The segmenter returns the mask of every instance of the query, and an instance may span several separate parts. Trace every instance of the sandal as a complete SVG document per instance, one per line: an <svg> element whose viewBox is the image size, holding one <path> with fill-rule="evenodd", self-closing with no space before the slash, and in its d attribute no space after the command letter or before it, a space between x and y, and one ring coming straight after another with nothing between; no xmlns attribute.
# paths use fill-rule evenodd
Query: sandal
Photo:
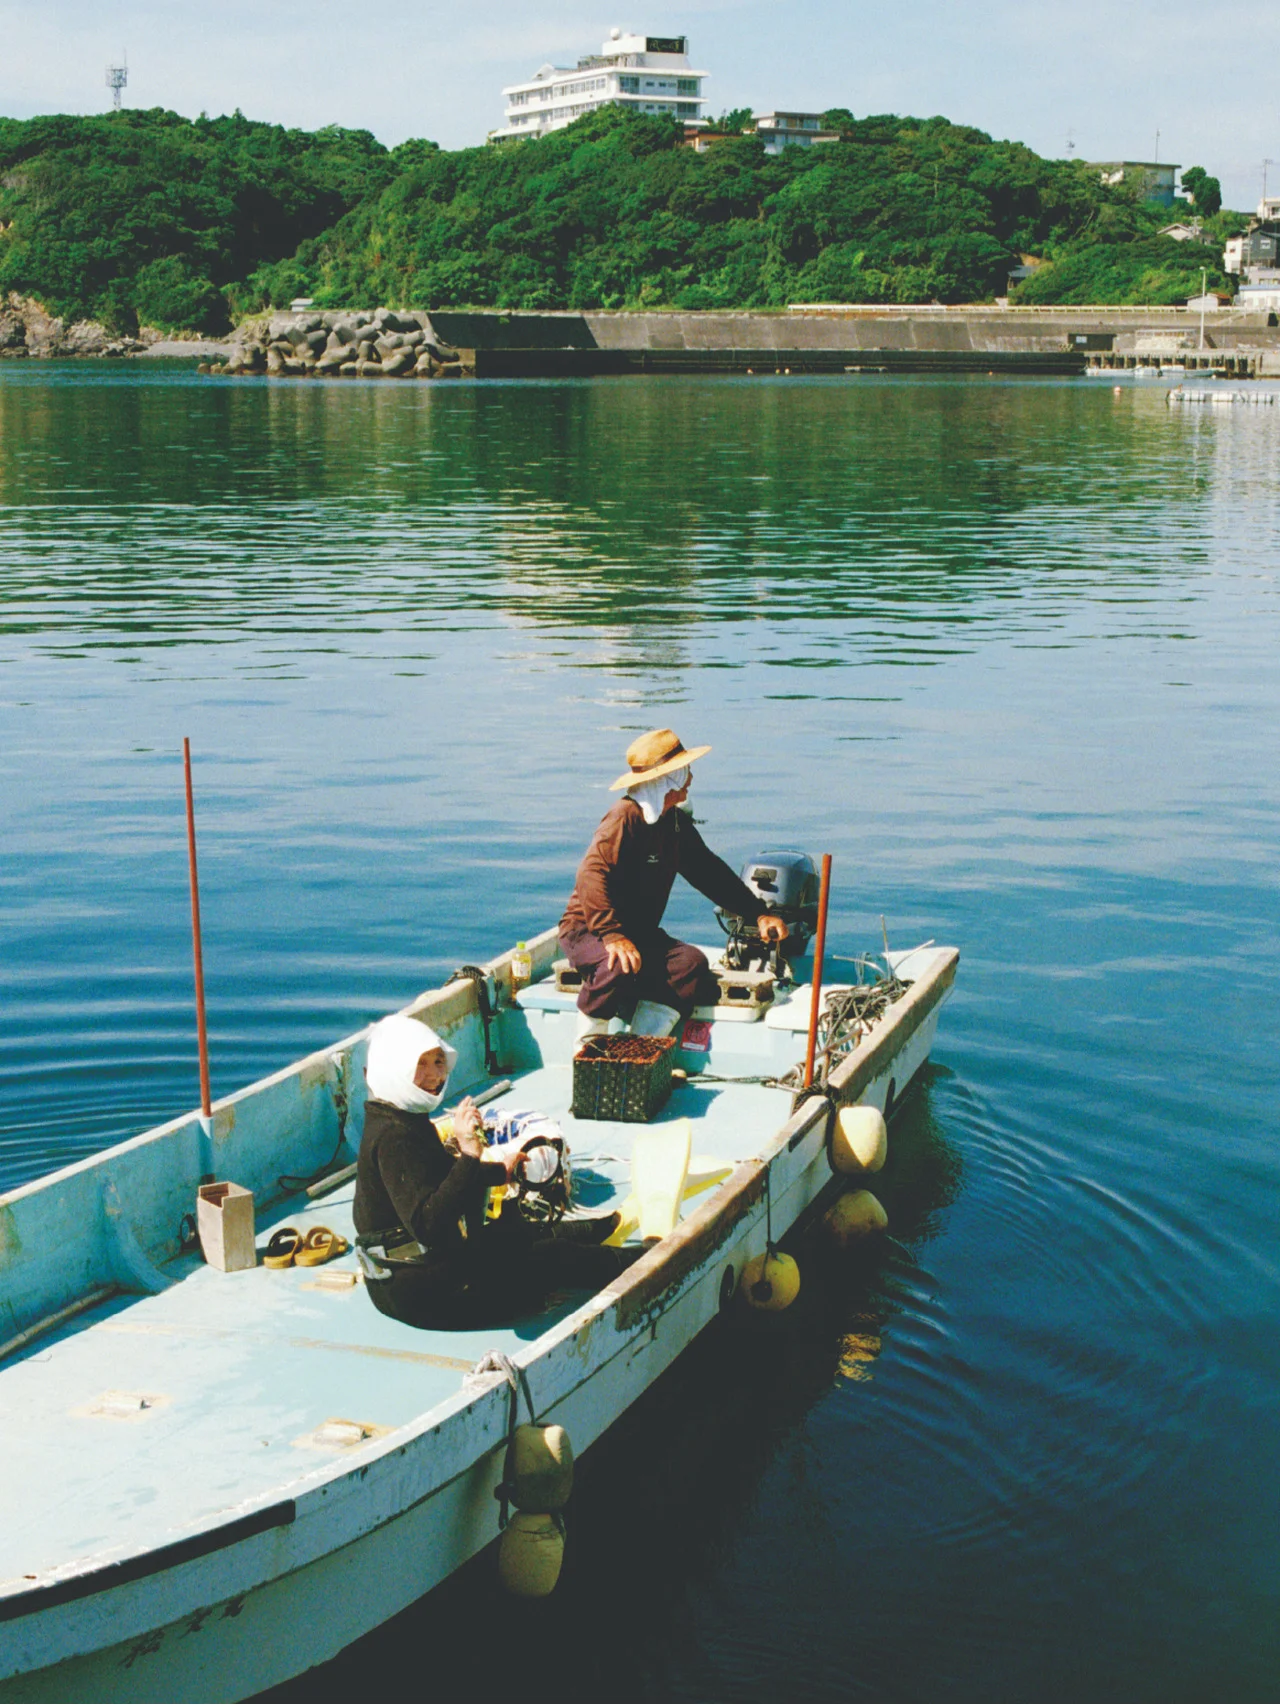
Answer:
<svg viewBox="0 0 1280 1705"><path fill-rule="evenodd" d="M269 1268L280 1269L286 1268L294 1263L295 1258L303 1246L303 1236L299 1230L291 1226L285 1226L277 1229L272 1235L263 1252L263 1265Z"/></svg>
<svg viewBox="0 0 1280 1705"><path fill-rule="evenodd" d="M326 1226L314 1226L306 1235L294 1258L296 1265L310 1267L320 1265L346 1252L349 1246L345 1239Z"/></svg>

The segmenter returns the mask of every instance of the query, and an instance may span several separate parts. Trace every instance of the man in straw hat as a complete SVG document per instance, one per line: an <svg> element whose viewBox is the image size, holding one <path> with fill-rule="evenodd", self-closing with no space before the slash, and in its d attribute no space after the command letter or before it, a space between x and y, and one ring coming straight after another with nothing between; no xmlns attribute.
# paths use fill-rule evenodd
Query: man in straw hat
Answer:
<svg viewBox="0 0 1280 1705"><path fill-rule="evenodd" d="M677 809L689 795L692 763L710 750L708 746L686 749L672 729L658 729L640 736L627 750L628 771L611 785L626 794L602 819L579 867L575 886L559 928L563 952L584 977L578 1004L582 1016L579 1035L606 1031L611 1017L630 1018L633 1034L668 1035L693 1009L709 970L703 952L666 934L660 924L677 873L720 908L737 916L754 917L764 941L779 941L787 936L786 924L774 915L759 915L760 899L707 847L689 814Z"/></svg>

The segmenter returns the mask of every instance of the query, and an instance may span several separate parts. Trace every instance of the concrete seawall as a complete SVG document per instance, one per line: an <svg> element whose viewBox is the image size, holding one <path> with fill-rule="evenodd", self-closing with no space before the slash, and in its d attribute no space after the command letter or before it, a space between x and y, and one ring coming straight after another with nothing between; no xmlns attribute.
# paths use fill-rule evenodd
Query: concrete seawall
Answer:
<svg viewBox="0 0 1280 1705"><path fill-rule="evenodd" d="M1267 372L1280 357L1280 332L1264 315L1219 311L1201 333L1198 316L1185 309L1058 309L809 307L777 312L505 312L498 310L310 310L246 324L228 371L288 377L515 377L682 373L992 372L1053 375L1081 373L1087 364L1214 366L1241 377Z"/></svg>
<svg viewBox="0 0 1280 1705"><path fill-rule="evenodd" d="M1012 371L1053 374L1081 372L1089 357L1155 340L1162 348L1198 341L1198 317L1183 309L1116 310L882 309L857 308L777 312L519 313L435 310L429 317L439 339L474 354L476 376L664 372ZM1205 338L1209 350L1272 348L1280 355L1280 331L1267 325L1267 315L1229 313L1214 315Z"/></svg>

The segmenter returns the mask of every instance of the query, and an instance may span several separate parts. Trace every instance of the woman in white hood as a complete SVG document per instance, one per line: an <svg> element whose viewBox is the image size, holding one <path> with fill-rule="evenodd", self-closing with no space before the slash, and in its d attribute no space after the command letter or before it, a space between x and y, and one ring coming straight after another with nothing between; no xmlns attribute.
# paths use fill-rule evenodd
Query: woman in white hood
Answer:
<svg viewBox="0 0 1280 1705"><path fill-rule="evenodd" d="M497 1222L485 1220L488 1189L507 1183L507 1165L486 1163L483 1119L471 1098L462 1098L453 1113L453 1150L444 1145L430 1117L442 1104L457 1052L421 1021L399 1013L377 1022L370 1033L366 1070L368 1090L353 1209L357 1246L371 1299L381 1312L418 1327L455 1328L486 1325L537 1311L551 1287L601 1287L639 1253L596 1247L617 1226L617 1215L554 1227L530 1227L510 1202Z"/></svg>

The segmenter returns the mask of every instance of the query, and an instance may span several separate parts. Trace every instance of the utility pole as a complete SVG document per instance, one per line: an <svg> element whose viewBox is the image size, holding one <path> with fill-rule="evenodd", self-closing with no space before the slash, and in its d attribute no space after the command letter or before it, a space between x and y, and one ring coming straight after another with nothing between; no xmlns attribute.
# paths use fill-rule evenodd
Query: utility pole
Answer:
<svg viewBox="0 0 1280 1705"><path fill-rule="evenodd" d="M1264 158L1262 165L1262 198L1265 202L1267 195L1267 175L1269 166L1277 162L1268 158Z"/></svg>
<svg viewBox="0 0 1280 1705"><path fill-rule="evenodd" d="M1155 144L1154 163L1159 164L1159 149L1161 132L1158 127L1155 134Z"/></svg>
<svg viewBox="0 0 1280 1705"><path fill-rule="evenodd" d="M1207 268L1202 267L1202 287L1200 309L1199 351L1203 351L1205 347L1205 315L1207 288Z"/></svg>
<svg viewBox="0 0 1280 1705"><path fill-rule="evenodd" d="M127 83L128 68L126 51L121 65L108 65L105 77L106 86L111 90L113 110L119 111L122 105L121 92Z"/></svg>

